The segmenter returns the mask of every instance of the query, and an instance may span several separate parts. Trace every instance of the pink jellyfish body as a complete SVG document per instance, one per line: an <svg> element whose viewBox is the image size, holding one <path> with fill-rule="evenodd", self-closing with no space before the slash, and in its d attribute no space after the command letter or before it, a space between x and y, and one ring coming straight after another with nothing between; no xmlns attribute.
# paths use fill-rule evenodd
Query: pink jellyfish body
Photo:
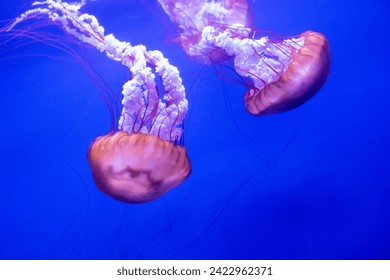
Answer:
<svg viewBox="0 0 390 280"><path fill-rule="evenodd" d="M263 115L281 112L292 109L302 104L312 97L322 86L326 80L330 69L330 51L328 41L323 34L312 31L307 31L295 37L287 38L283 40L273 40L265 36L256 39L256 33L252 25L253 20L246 0L217 0L213 1L201 0L192 1L180 0L158 0L162 7L176 27L179 41L187 54L206 63L225 63L229 60L233 59L235 69L245 82L248 89L244 97L246 109L253 115Z"/></svg>
<svg viewBox="0 0 390 280"><path fill-rule="evenodd" d="M91 144L88 151L88 159L96 185L101 191L118 200L128 203L142 203L152 201L178 185L188 177L191 171L191 165L185 147L180 145L183 132L183 122L188 109L188 102L185 95L185 90L177 68L169 64L168 60L158 51L149 51L142 45L133 46L128 42L119 41L113 34L104 35L104 30L95 17L79 11L85 3L68 3L57 0L48 0L41 2L35 2L33 9L29 10L16 19L7 29L14 30L19 22L45 17L59 25L62 29L82 42L88 44L105 53L111 59L120 62L130 70L131 79L123 85L123 107L119 123L119 131L96 138ZM156 82L156 76L161 80L164 91L161 98Z"/></svg>

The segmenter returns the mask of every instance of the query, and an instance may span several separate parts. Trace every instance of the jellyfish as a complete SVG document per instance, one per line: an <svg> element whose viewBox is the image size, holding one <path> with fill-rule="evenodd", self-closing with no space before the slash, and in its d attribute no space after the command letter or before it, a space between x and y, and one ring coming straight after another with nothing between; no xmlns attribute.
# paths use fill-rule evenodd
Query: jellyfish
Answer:
<svg viewBox="0 0 390 280"><path fill-rule="evenodd" d="M46 16L50 21L58 25L65 31L83 43L90 45L103 52L112 60L120 62L130 70L131 78L123 85L123 107L119 121L117 132L113 132L96 138L91 144L88 151L88 160L96 186L104 193L120 201L127 203L145 203L156 199L177 186L187 178L191 171L191 165L186 149L183 145L183 124L188 108L188 102L186 98L185 91L178 69L170 64L160 51L148 51L144 45L133 46L128 42L120 41L112 34L104 35L104 29L99 23L95 16L79 12L85 1L74 3L69 3L58 0L48 0L40 2L34 2L32 8L21 15L11 24L7 28L8 32L13 29L21 22Z"/></svg>
<svg viewBox="0 0 390 280"><path fill-rule="evenodd" d="M254 115L264 115L287 111L297 107L304 103L317 93L326 81L330 68L330 50L327 38L321 33L308 30L297 36L280 39L273 39L268 36L259 37L253 26L252 16L247 0L216 0L212 1L202 0L191 1L187 0L158 0L164 10L176 27L178 39L187 54L207 64L222 64L233 60L234 68L247 87L247 91L244 96L245 106L248 112Z"/></svg>

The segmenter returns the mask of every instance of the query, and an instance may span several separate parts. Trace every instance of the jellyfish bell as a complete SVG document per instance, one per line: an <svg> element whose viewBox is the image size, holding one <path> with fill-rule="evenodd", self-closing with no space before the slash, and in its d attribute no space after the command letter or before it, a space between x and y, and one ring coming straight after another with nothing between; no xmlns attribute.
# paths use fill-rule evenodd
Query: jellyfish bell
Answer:
<svg viewBox="0 0 390 280"><path fill-rule="evenodd" d="M90 146L88 152L88 159L92 172L95 183L100 190L106 194L120 201L127 203L143 203L155 200L184 181L190 175L191 167L189 159L185 147L177 145L169 141L160 140L156 135L147 135L140 133L128 133L120 131L113 134L99 137L94 140Z"/></svg>
<svg viewBox="0 0 390 280"><path fill-rule="evenodd" d="M281 72L279 77L262 88L251 87L244 96L246 110L254 115L262 115L278 113L293 109L303 104L318 92L325 82L329 73L330 67L330 51L329 44L326 38L323 34L312 31L307 31L298 36L304 39L303 46L292 56L292 60L288 65L284 72ZM256 73L251 76L256 76Z"/></svg>

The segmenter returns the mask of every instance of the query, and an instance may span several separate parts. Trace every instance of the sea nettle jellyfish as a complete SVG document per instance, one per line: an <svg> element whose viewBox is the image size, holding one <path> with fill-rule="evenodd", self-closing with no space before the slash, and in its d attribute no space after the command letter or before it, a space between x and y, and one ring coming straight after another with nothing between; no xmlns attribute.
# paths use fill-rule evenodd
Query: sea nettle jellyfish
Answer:
<svg viewBox="0 0 390 280"><path fill-rule="evenodd" d="M101 191L118 200L128 203L142 203L152 201L183 182L190 175L191 167L185 147L181 145L183 133L183 122L188 109L188 102L185 95L185 90L177 68L169 64L168 60L158 51L148 51L143 45L133 46L127 42L118 41L113 34L104 35L104 30L95 17L79 11L86 2L76 3L68 3L57 0L49 0L34 3L35 8L28 10L7 27L8 31L14 30L20 22L45 17L82 42L88 44L105 53L112 60L119 61L130 69L131 79L123 85L123 108L119 121L119 131L95 139L91 144L88 151L88 159L95 183ZM155 80L159 78L164 92L160 93Z"/></svg>
<svg viewBox="0 0 390 280"><path fill-rule="evenodd" d="M284 39L271 39L267 36L256 39L256 32L252 24L253 20L246 0L158 0L162 7L176 27L179 41L187 54L208 64L215 63L223 64L232 59L234 60L234 68L244 81L248 89L244 97L246 109L253 115L263 115L281 112L292 109L302 104L312 97L322 86L326 80L330 69L330 53L328 41L323 34L312 31L307 31L297 36Z"/></svg>

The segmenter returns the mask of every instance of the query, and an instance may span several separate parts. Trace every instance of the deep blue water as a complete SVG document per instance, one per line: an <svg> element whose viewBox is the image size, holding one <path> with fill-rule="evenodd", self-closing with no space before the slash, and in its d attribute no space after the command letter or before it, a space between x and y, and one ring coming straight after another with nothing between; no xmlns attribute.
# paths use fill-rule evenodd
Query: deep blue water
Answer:
<svg viewBox="0 0 390 280"><path fill-rule="evenodd" d="M185 144L192 162L193 172L186 182L160 199L144 205L127 205L113 200L96 189L87 163L86 152L91 141L97 136L108 133L110 122L108 111L82 66L64 52L38 44L14 50L10 53L0 52L0 105L0 259L390 259L390 182L389 159L390 120L389 19L390 4L386 1L287 0L251 2L257 28L283 35L296 35L309 28L327 34L331 46L332 68L327 83L314 98L302 106L289 112L265 117L252 117L245 110L243 104L244 87L218 78L215 70L188 58L177 44L171 43L169 29L161 24L165 15L150 1L98 0L87 5L84 10L96 15L108 33L114 33L119 39L161 50L180 71L188 93L190 112L185 124ZM115 93L119 90L129 73L119 64L91 50L91 59ZM10 1L0 0L0 19L11 19L29 7L28 1Z"/></svg>

